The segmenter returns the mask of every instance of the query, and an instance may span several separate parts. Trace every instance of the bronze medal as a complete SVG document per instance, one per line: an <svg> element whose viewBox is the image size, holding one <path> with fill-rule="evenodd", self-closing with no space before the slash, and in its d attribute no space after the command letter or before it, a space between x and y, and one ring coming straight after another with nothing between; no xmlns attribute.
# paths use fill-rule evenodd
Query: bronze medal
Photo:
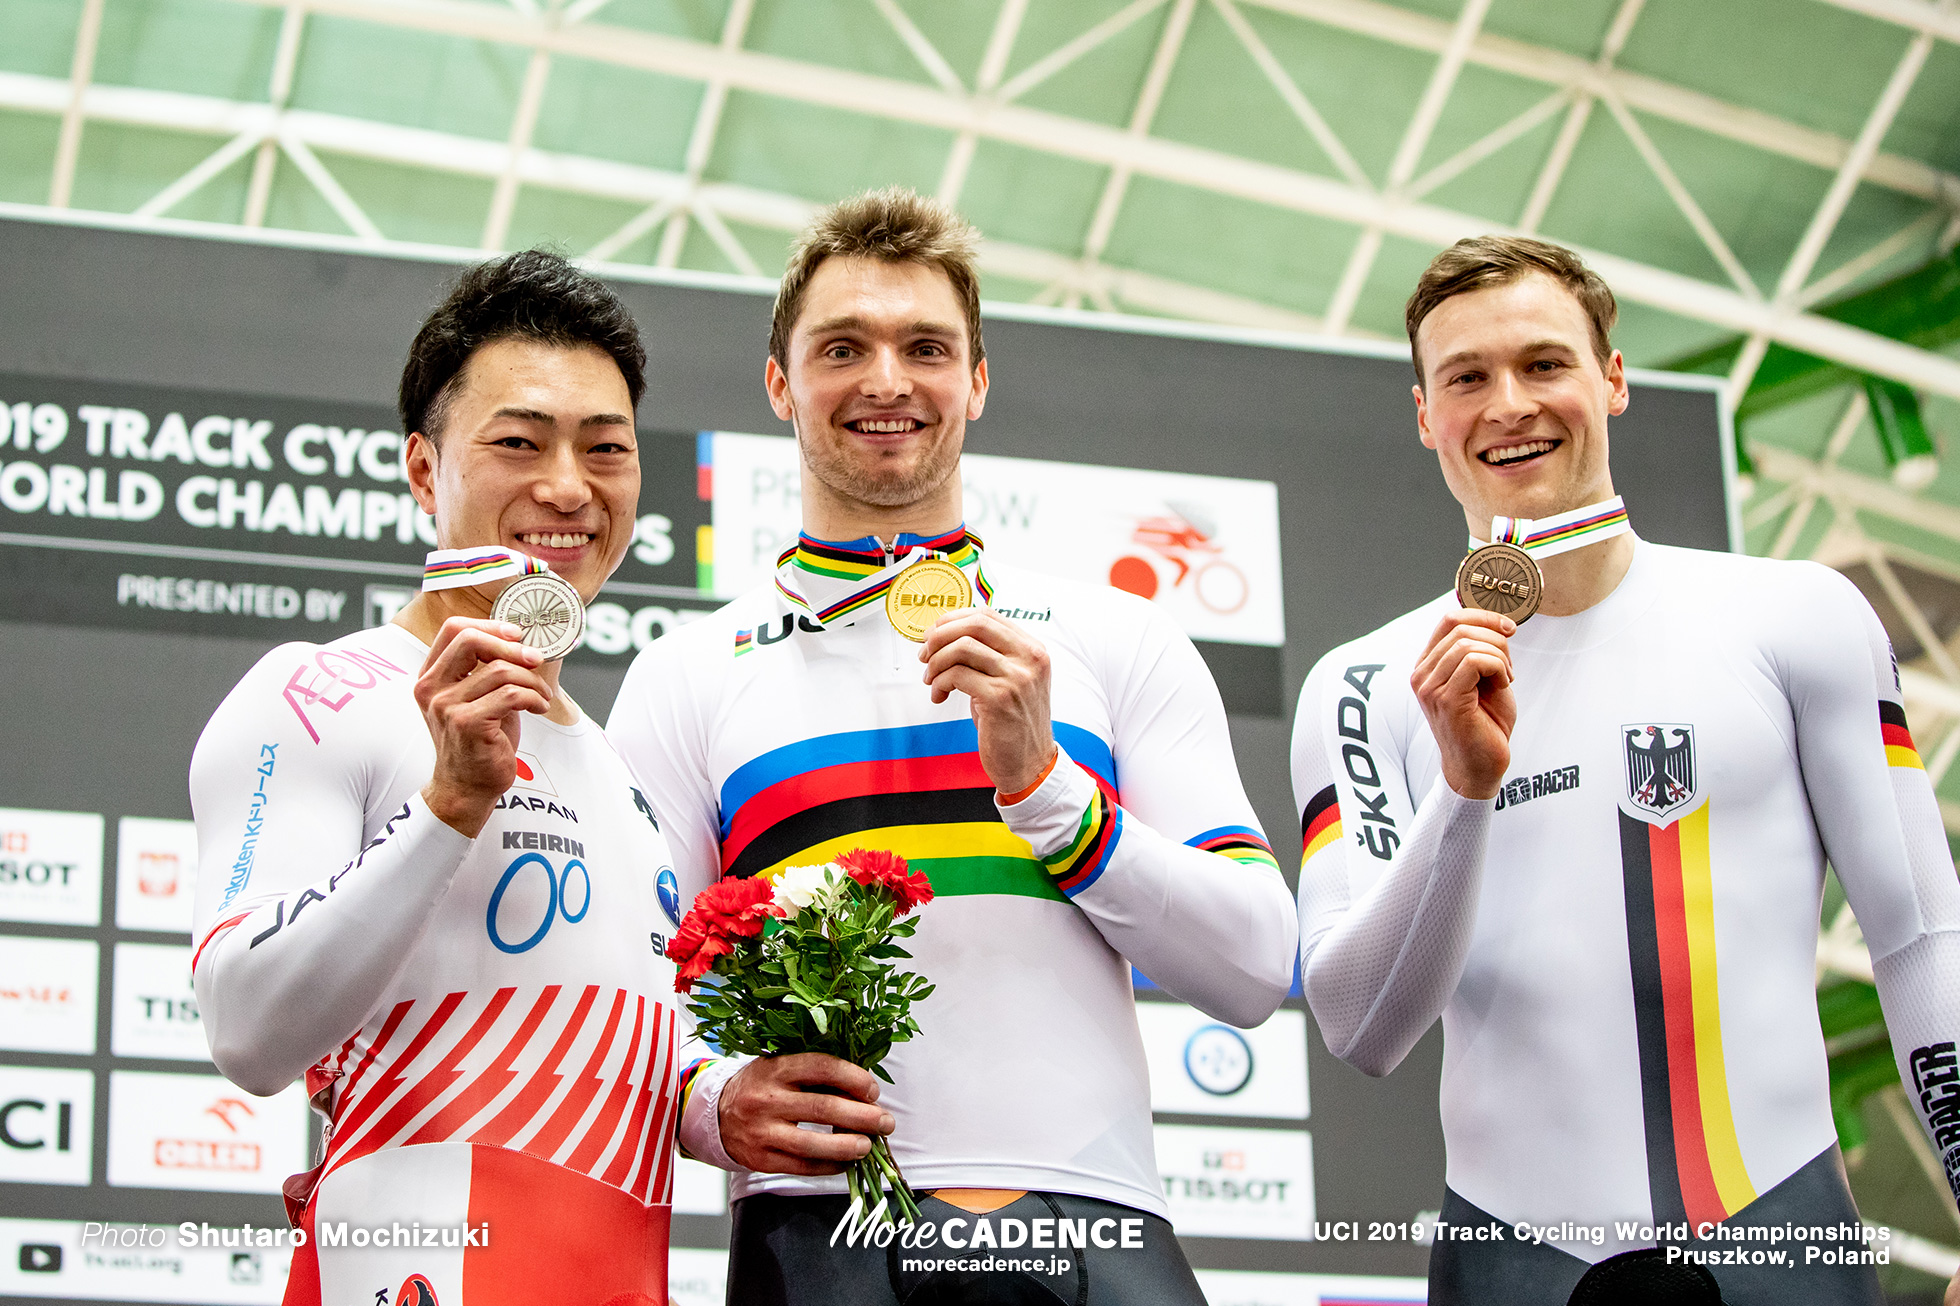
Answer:
<svg viewBox="0 0 1960 1306"><path fill-rule="evenodd" d="M1463 560L1456 573L1455 593L1462 606L1498 613L1521 625L1537 611L1542 599L1542 576L1534 559L1523 549L1507 543L1492 543L1476 549Z"/></svg>
<svg viewBox="0 0 1960 1306"><path fill-rule="evenodd" d="M493 605L492 619L518 625L523 631L521 642L542 652L546 661L562 660L577 644L585 626L585 606L572 584L552 573L545 572L520 577L504 588Z"/></svg>
<svg viewBox="0 0 1960 1306"><path fill-rule="evenodd" d="M886 593L885 608L888 619L897 633L914 642L923 642L927 632L941 615L971 606L973 586L957 565L933 557L910 565L895 575Z"/></svg>

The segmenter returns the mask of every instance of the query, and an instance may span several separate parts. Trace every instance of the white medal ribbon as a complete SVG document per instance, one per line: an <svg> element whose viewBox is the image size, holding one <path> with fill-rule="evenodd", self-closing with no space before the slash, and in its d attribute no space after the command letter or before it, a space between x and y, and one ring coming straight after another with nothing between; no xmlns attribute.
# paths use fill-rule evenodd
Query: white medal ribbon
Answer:
<svg viewBox="0 0 1960 1306"><path fill-rule="evenodd" d="M431 551L426 556L422 591L429 592L481 584L503 579L550 572L548 564L520 552L499 547Z"/></svg>
<svg viewBox="0 0 1960 1306"><path fill-rule="evenodd" d="M1493 516L1490 541L1469 538L1472 551L1493 542L1509 544L1521 549L1535 560L1542 560L1608 540L1632 530L1622 497L1616 496L1607 500L1546 518L1536 519Z"/></svg>

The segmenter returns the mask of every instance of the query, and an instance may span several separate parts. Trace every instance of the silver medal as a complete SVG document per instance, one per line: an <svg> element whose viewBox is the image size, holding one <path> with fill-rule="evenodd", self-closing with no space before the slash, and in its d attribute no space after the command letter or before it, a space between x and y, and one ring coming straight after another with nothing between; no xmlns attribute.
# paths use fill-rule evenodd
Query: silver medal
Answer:
<svg viewBox="0 0 1960 1306"><path fill-rule="evenodd" d="M492 619L518 625L523 631L521 643L542 652L546 661L562 660L577 644L585 626L585 606L571 583L554 574L546 572L519 577L506 586L493 604Z"/></svg>

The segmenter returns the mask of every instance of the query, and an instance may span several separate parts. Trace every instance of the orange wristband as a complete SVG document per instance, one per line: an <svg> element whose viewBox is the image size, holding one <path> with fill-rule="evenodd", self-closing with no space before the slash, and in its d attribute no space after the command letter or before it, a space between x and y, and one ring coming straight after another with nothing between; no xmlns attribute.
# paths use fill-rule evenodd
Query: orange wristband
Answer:
<svg viewBox="0 0 1960 1306"><path fill-rule="evenodd" d="M1060 753L1058 745L1055 752L1032 784L1012 794L1003 794L996 790L996 802L1003 806L1011 805L1021 802L1034 793L1052 773L1059 760Z"/></svg>

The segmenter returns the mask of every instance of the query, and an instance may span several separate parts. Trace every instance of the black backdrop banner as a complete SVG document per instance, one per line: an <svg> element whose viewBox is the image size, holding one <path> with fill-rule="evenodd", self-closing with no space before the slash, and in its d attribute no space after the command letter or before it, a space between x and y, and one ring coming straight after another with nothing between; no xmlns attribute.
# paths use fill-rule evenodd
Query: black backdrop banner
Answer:
<svg viewBox="0 0 1960 1306"><path fill-rule="evenodd" d="M67 624L321 641L386 621L418 589L424 553L436 546L433 522L407 493L393 413L369 405L0 373L0 581L21 616ZM715 601L696 591L698 527L708 524L711 506L697 495L695 433L640 432L643 484L633 547L590 613L591 634L577 655L583 660L621 658Z"/></svg>

